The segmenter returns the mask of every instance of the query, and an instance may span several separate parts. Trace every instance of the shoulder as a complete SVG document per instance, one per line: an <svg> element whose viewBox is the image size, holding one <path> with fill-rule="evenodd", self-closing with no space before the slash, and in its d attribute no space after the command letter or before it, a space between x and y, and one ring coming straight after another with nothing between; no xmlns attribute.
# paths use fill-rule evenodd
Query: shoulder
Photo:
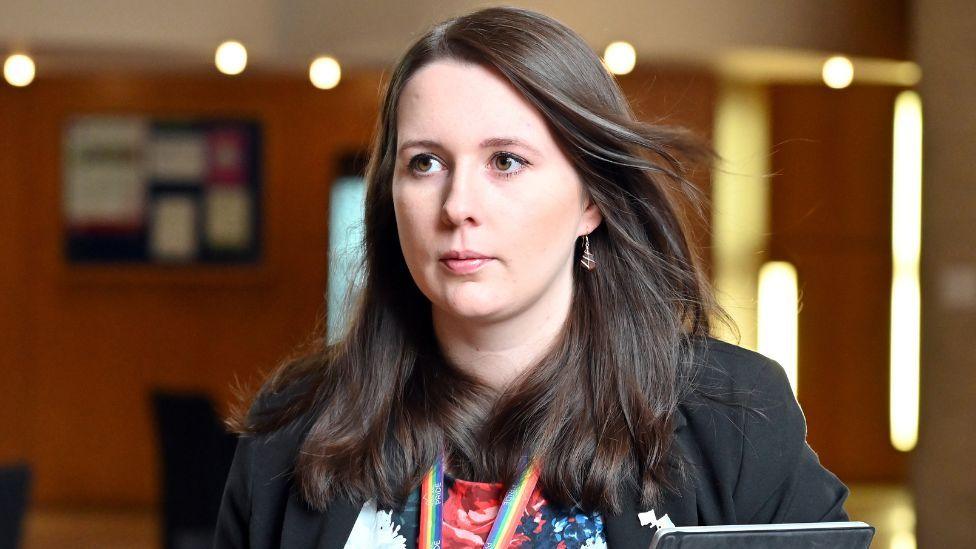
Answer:
<svg viewBox="0 0 976 549"><path fill-rule="evenodd" d="M275 387L270 383L265 383L255 398L247 415L249 424L268 424L272 417L284 417L287 412L291 418L278 427L242 437L240 444L249 447L253 457L260 461L282 467L291 466L306 433L314 420L314 412L311 410L295 413L288 411L312 389L308 383L301 381L295 381L284 387Z"/></svg>
<svg viewBox="0 0 976 549"><path fill-rule="evenodd" d="M733 344L709 337L698 344L695 350L696 373L690 397L686 401L685 410L693 414L700 410L709 413L730 413L735 409L740 417L756 416L774 420L779 427L803 438L805 434L805 421L797 403L785 371L778 362L762 354Z"/></svg>
<svg viewBox="0 0 976 549"><path fill-rule="evenodd" d="M276 506L285 495L292 482L292 474L297 456L306 434L315 418L313 411L307 411L297 415L279 427L240 436L238 444L242 469L239 473L244 477L250 486L249 491L255 505L259 505L263 502ZM296 382L284 388L273 390L270 384L266 383L254 399L247 416L249 424L283 414L308 387Z"/></svg>
<svg viewBox="0 0 976 549"><path fill-rule="evenodd" d="M726 417L732 424L728 435L740 438L747 436L776 439L780 442L796 445L804 441L806 434L805 419L794 395L785 370L778 362L757 352L710 337L695 346L696 373L689 397L685 399L682 410L689 420L700 419L713 421L716 416ZM750 445L762 440L746 440Z"/></svg>
<svg viewBox="0 0 976 549"><path fill-rule="evenodd" d="M276 547L281 525L292 492L295 461L308 428L314 418L312 412L300 414L275 429L255 430L250 434L240 436L233 462L229 471L220 508L215 535L215 547ZM283 389L274 390L271 383L266 382L255 398L245 419L248 429L271 417L276 417L295 403L295 398L308 388L296 383Z"/></svg>
<svg viewBox="0 0 976 549"><path fill-rule="evenodd" d="M789 384L782 366L772 359L760 353L711 337L699 341L695 348L696 359L699 369L695 386L698 391L720 390L765 389L781 389L783 382Z"/></svg>
<svg viewBox="0 0 976 549"><path fill-rule="evenodd" d="M755 516L752 508L766 495L773 493L791 475L807 446L805 418L794 396L785 371L779 363L759 353L709 337L697 347L697 374L692 392L679 408L682 422L678 437L694 449L695 467L709 478L711 487L721 492L718 497L736 502L736 516Z"/></svg>
<svg viewBox="0 0 976 549"><path fill-rule="evenodd" d="M691 467L699 474L696 492L700 500L711 500L703 507L724 509L721 516L711 517L721 522L752 523L840 521L849 520L842 506L848 491L842 482L821 464L816 454L806 442L806 421L783 368L775 361L758 353L710 338L699 347L699 373L694 390L681 407L679 416L686 420L677 434L683 449L690 449Z"/></svg>

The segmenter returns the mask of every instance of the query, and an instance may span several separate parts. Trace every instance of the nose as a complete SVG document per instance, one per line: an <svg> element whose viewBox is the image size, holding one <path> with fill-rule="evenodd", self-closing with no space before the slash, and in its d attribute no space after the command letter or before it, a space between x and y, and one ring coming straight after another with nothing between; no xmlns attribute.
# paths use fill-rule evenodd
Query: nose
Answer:
<svg viewBox="0 0 976 549"><path fill-rule="evenodd" d="M479 192L480 188L479 174L476 166L471 165L463 166L459 164L450 174L445 185L442 207L442 219L448 226L461 226L467 224L476 225L480 224L481 220Z"/></svg>

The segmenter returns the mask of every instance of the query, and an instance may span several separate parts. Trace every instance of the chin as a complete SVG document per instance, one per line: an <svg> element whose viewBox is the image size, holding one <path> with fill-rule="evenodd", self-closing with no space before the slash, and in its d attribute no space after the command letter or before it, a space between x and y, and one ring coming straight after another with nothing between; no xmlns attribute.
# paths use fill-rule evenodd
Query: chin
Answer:
<svg viewBox="0 0 976 549"><path fill-rule="evenodd" d="M462 319L488 321L501 317L502 313L497 305L477 304L464 304L460 305L451 305L444 308L452 316Z"/></svg>
<svg viewBox="0 0 976 549"><path fill-rule="evenodd" d="M486 297L481 297L475 298L471 296L465 296L464 298L460 298L441 300L440 304L440 308L450 316L461 319L489 321L504 316L504 309L499 300Z"/></svg>

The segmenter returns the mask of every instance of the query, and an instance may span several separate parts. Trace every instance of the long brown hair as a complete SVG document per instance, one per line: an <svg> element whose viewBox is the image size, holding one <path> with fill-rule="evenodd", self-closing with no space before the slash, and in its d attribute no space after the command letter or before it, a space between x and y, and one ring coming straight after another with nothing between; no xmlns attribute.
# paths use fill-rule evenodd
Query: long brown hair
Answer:
<svg viewBox="0 0 976 549"><path fill-rule="evenodd" d="M294 473L299 491L312 506L323 510L336 497L391 507L401 505L443 448L460 477L509 483L516 475L520 457L530 454L540 458L542 487L551 503L617 512L625 488L636 489L645 505L654 502L680 469L670 469L676 408L691 389L696 366L695 344L710 334L709 316L729 320L713 299L687 239L679 204L701 205L703 199L687 176L686 161L707 159L707 150L682 130L638 121L613 77L579 35L548 16L516 8L490 8L445 21L416 41L398 62L389 80L367 172L363 282L345 333L331 346L322 334L311 351L281 364L256 397L279 404L256 407L236 418L235 426L241 434L269 433L303 417L307 433L297 456ZM600 266L594 271L575 271L571 311L557 342L499 398L491 398L489 389L444 360L432 335L431 306L409 274L400 249L391 193L397 142L396 126L399 97L406 83L418 69L439 58L479 64L497 70L544 116L604 218L589 239Z"/></svg>

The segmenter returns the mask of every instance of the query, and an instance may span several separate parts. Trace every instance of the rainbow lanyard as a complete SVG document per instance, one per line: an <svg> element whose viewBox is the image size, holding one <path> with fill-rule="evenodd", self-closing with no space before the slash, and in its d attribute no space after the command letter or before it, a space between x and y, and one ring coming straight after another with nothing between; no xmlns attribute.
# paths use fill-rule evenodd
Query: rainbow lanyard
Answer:
<svg viewBox="0 0 976 549"><path fill-rule="evenodd" d="M534 463L524 468L517 483L509 488L500 506L493 525L484 544L485 549L498 549L508 547L519 521L518 519L528 503L539 476L538 465ZM442 540L443 503L446 498L444 483L444 460L442 455L435 462L424 478L422 485L422 503L420 523L420 535L418 549L443 549Z"/></svg>

